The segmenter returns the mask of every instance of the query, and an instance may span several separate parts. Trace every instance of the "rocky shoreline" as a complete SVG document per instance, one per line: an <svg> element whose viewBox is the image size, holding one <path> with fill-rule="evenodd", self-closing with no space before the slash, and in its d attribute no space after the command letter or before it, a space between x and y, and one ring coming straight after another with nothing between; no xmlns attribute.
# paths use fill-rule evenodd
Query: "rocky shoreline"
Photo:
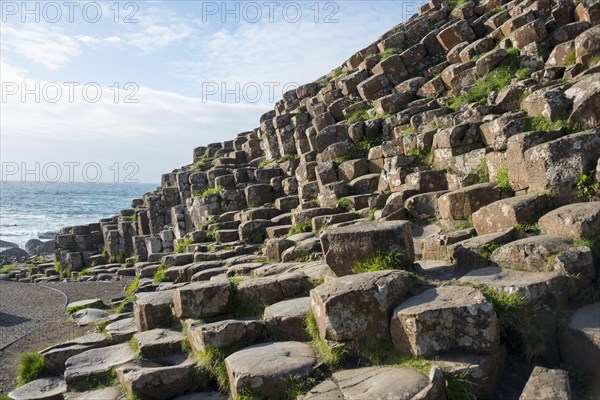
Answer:
<svg viewBox="0 0 600 400"><path fill-rule="evenodd" d="M118 280L125 276L135 278L122 297L108 302L96 298L66 306L73 323L95 329L89 335L45 349L36 355L45 369L10 394L8 398L105 399L430 399L591 399L600 396L600 1L428 1L409 21L399 24L325 76L286 93L273 110L260 117L260 126L230 140L193 149L192 163L162 176L161 185L117 215L92 224L62 228L55 240L54 262L36 262L7 271L7 279L23 282Z"/></svg>

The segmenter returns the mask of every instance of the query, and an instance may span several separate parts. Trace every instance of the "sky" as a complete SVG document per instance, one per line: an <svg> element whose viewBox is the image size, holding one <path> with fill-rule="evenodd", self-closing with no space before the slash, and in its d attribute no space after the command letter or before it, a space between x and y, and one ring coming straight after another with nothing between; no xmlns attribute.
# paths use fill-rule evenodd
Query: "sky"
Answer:
<svg viewBox="0 0 600 400"><path fill-rule="evenodd" d="M237 1L33 1L29 2L1 0L0 33L0 142L1 180L159 183L161 174L191 163L193 147L233 139L237 134L259 127L259 116L271 109L284 91L315 80L343 63L350 55L376 40L381 34L413 15L423 1Z"/></svg>

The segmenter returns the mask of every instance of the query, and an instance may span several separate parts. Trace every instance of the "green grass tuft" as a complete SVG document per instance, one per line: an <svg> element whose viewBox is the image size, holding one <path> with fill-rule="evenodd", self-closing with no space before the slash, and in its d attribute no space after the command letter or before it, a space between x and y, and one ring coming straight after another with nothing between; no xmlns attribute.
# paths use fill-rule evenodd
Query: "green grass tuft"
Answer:
<svg viewBox="0 0 600 400"><path fill-rule="evenodd" d="M345 198L342 198L337 201L337 207L342 210L346 211L346 212L351 210L354 206L353 202L349 199Z"/></svg>
<svg viewBox="0 0 600 400"><path fill-rule="evenodd" d="M175 250L177 254L183 253L187 252L187 247L192 244L194 243L193 239L188 239L190 240L183 241L178 243L176 246Z"/></svg>
<svg viewBox="0 0 600 400"><path fill-rule="evenodd" d="M547 119L541 115L532 118L525 128L525 131L549 131L563 129L567 134L575 133L580 131L580 127L576 124L571 124L564 118L553 122Z"/></svg>
<svg viewBox="0 0 600 400"><path fill-rule="evenodd" d="M218 186L214 188L209 188L203 191L201 195L202 197L218 194L223 188L219 186Z"/></svg>
<svg viewBox="0 0 600 400"><path fill-rule="evenodd" d="M496 242L491 242L491 243L484 245L482 250L480 254L482 258L490 260L489 259L494 251L499 248L502 247L502 244L494 243Z"/></svg>
<svg viewBox="0 0 600 400"><path fill-rule="evenodd" d="M43 356L35 352L28 352L22 354L20 358L17 377L17 384L22 385L47 375L48 373Z"/></svg>
<svg viewBox="0 0 600 400"><path fill-rule="evenodd" d="M301 233L305 233L311 231L312 229L312 219L307 218L299 222L291 228L290 229L286 235L286 237Z"/></svg>
<svg viewBox="0 0 600 400"><path fill-rule="evenodd" d="M128 297L133 295L137 289L139 285L140 281L140 279L139 275L136 275L134 279L130 285L125 289L125 293Z"/></svg>
<svg viewBox="0 0 600 400"><path fill-rule="evenodd" d="M154 283L169 282L171 281L169 277L166 276L166 270L169 268L163 264L160 264L159 268L156 271L154 275L153 280Z"/></svg>
<svg viewBox="0 0 600 400"><path fill-rule="evenodd" d="M598 193L598 184L592 176L587 174L583 174L580 178L577 183L578 197L580 199L584 199L590 202L593 201L594 196Z"/></svg>
<svg viewBox="0 0 600 400"><path fill-rule="evenodd" d="M411 269L413 263L402 252L396 251L383 252L378 250L373 256L366 260L356 262L351 271L355 274L378 271L401 269Z"/></svg>
<svg viewBox="0 0 600 400"><path fill-rule="evenodd" d="M537 224L519 223L515 225L515 230L520 233L522 233L538 235L541 233L539 226Z"/></svg>
<svg viewBox="0 0 600 400"><path fill-rule="evenodd" d="M514 191L511 184L510 185L509 174L509 169L507 164L505 164L500 170L497 175L496 179L497 181L497 188L503 192L512 192Z"/></svg>
<svg viewBox="0 0 600 400"><path fill-rule="evenodd" d="M343 362L345 355L345 351L339 347L331 348L328 345L320 336L316 320L313 314L309 313L305 320L305 328L312 340L312 343L321 361L334 369L338 367Z"/></svg>

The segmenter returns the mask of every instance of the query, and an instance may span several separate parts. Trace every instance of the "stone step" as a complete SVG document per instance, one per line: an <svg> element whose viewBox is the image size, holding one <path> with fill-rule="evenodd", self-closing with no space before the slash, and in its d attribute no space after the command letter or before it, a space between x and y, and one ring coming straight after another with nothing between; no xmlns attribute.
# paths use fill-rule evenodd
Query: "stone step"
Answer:
<svg viewBox="0 0 600 400"><path fill-rule="evenodd" d="M194 376L195 362L185 354L181 354L161 358L147 359L143 359L135 363L126 364L116 368L117 379L126 389L129 394L139 398L154 400L159 400L171 398L185 393L193 387L195 375Z"/></svg>
<svg viewBox="0 0 600 400"><path fill-rule="evenodd" d="M108 339L104 334L98 333L92 333L87 335L49 347L41 351L40 354L44 359L44 364L48 371L56 375L64 373L65 368L65 363L70 357L94 348L97 348L106 346L110 343Z"/></svg>
<svg viewBox="0 0 600 400"><path fill-rule="evenodd" d="M17 388L8 394L8 399L19 400L42 399L62 399L64 394L67 392L67 385L62 377L51 377L47 378L37 379Z"/></svg>
<svg viewBox="0 0 600 400"><path fill-rule="evenodd" d="M263 321L256 317L245 317L241 318L227 319L211 323L189 319L184 321L190 345L194 351L203 352L209 349L219 349L235 345L240 346L255 343L264 337L265 329L265 325Z"/></svg>
<svg viewBox="0 0 600 400"><path fill-rule="evenodd" d="M132 361L138 356L127 342L122 344L89 350L73 356L68 359L65 364L66 368L64 373L65 381L70 389L75 389L95 380L108 380L107 375L113 368Z"/></svg>
<svg viewBox="0 0 600 400"><path fill-rule="evenodd" d="M359 400L366 400L383 398L422 399L441 400L446 398L445 391L445 383L443 375L439 369L432 368L428 376L422 372L406 367L381 367L377 366L371 367L335 371L331 378L319 383L300 399L308 400L352 399Z"/></svg>
<svg viewBox="0 0 600 400"><path fill-rule="evenodd" d="M225 359L225 364L229 378L230 392L233 397L248 393L265 398L277 398L283 396L294 380L298 381L310 375L314 374L318 364L317 356L311 345L306 343L293 342L277 342L254 345L234 353Z"/></svg>
<svg viewBox="0 0 600 400"><path fill-rule="evenodd" d="M483 294L476 289L464 286L444 286L427 290L420 294L406 300L394 309L390 327L392 341L399 352L419 357L433 357L439 354L454 352L463 352L477 354L491 354L497 351L500 344L500 327L497 316L491 303L487 301Z"/></svg>

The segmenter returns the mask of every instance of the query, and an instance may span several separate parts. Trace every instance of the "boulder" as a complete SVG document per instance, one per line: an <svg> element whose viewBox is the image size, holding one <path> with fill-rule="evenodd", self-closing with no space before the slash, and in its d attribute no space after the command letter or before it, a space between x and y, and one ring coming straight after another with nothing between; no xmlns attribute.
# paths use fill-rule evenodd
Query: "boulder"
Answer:
<svg viewBox="0 0 600 400"><path fill-rule="evenodd" d="M323 152L326 148L332 144L349 140L347 127L345 125L341 125L332 125L325 128L318 133L316 137L316 142L317 148L315 149L319 152Z"/></svg>
<svg viewBox="0 0 600 400"><path fill-rule="evenodd" d="M509 37L514 47L521 49L528 45L532 43L537 43L542 41L547 38L548 34L543 19L537 19L524 25L512 32Z"/></svg>
<svg viewBox="0 0 600 400"><path fill-rule="evenodd" d="M595 240L600 237L600 202L588 202L586 203L577 203L564 206L554 210L546 214L539 219L538 224L542 233L550 235L560 235L572 237L580 237Z"/></svg>
<svg viewBox="0 0 600 400"><path fill-rule="evenodd" d="M530 117L541 116L550 121L557 121L564 118L566 112L567 114L571 106L570 101L566 98L565 86L554 86L540 89L532 93L524 99L521 104L522 109L526 111Z"/></svg>
<svg viewBox="0 0 600 400"><path fill-rule="evenodd" d="M44 356L44 365L49 371L55 374L61 374L64 372L66 360L72 356L94 348L103 347L109 344L109 340L104 334L96 333L92 333L52 346L40 351L40 355Z"/></svg>
<svg viewBox="0 0 600 400"><path fill-rule="evenodd" d="M293 381L299 381L308 376L313 374L318 363L315 351L309 343L292 342L279 342L260 344L246 348L227 357L224 362L229 379L231 396L235 397L248 392L264 398L281 398Z"/></svg>
<svg viewBox="0 0 600 400"><path fill-rule="evenodd" d="M442 30L437 36L437 39L445 50L448 51L460 43L465 42L471 43L477 38L467 20L459 20Z"/></svg>
<svg viewBox="0 0 600 400"><path fill-rule="evenodd" d="M123 400L124 396L118 388L112 387L108 387L85 392L78 393L76 392L70 392L65 394L64 399L67 400Z"/></svg>
<svg viewBox="0 0 600 400"><path fill-rule="evenodd" d="M326 229L321 236L321 243L327 264L337 276L344 276L352 273L352 269L357 262L367 260L378 252L398 252L405 261L406 267L414 262L414 251L409 221L387 221L385 222L370 222L335 228Z"/></svg>
<svg viewBox="0 0 600 400"><path fill-rule="evenodd" d="M391 335L393 343L397 350L404 354L410 354L414 356L429 357L448 352L464 352L478 354L492 354L498 349L500 342L500 328L498 319L491 303L486 300L482 293L473 288L462 286L445 286L427 290L419 295L409 298L394 309L391 324Z"/></svg>
<svg viewBox="0 0 600 400"><path fill-rule="evenodd" d="M389 337L389 318L394 307L410 294L411 279L404 271L380 271L342 277L322 284L310 292L312 312L316 320L321 338L328 340L342 341L349 340L364 340L377 337L385 339Z"/></svg>

